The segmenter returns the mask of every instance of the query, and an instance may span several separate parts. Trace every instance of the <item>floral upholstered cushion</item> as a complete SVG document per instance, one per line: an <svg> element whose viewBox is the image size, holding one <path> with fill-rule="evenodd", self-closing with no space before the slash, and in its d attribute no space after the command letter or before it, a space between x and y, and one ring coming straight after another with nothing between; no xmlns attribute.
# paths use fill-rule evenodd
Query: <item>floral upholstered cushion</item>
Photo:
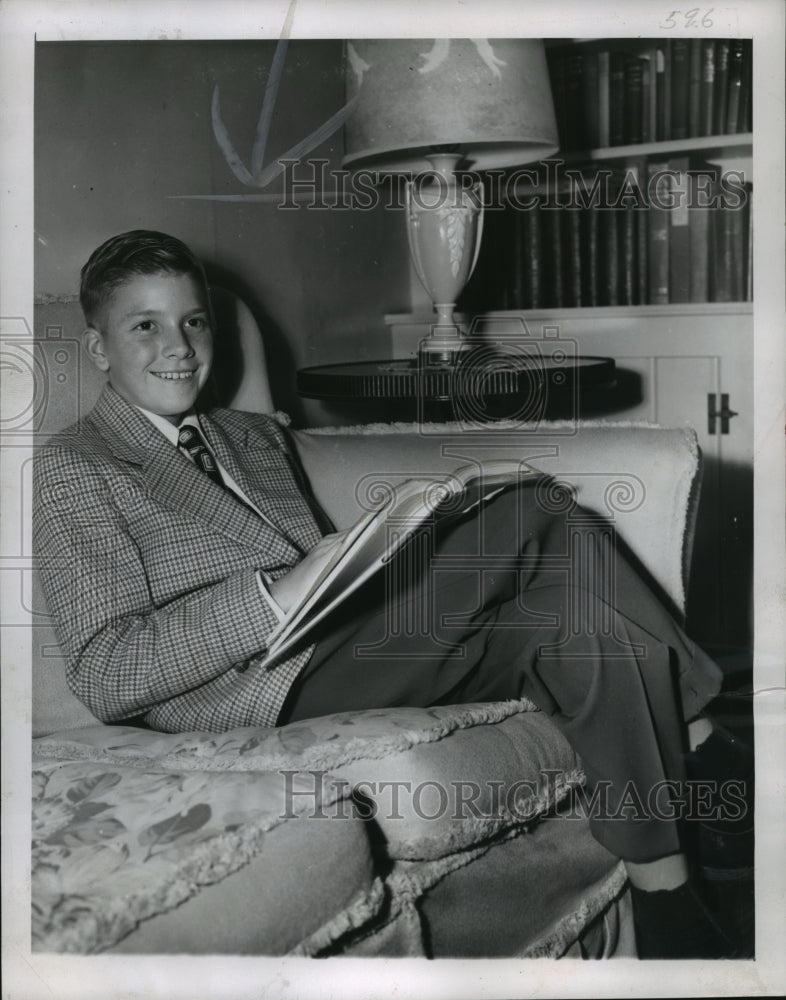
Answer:
<svg viewBox="0 0 786 1000"><path fill-rule="evenodd" d="M290 799L283 810L281 776L276 773L242 772L221 774L195 771L175 772L85 761L66 763L38 759L33 774L32 937L34 950L90 953L108 948L134 930L139 922L168 911L188 901L204 887L220 881L266 851L270 836L305 813L315 784L310 776L289 775ZM380 886L374 883L366 836L356 836L362 824L332 824L330 832L345 840L343 853L352 852L341 877L350 887L334 886L326 916L333 920L343 898L353 897L354 908L365 920L382 899ZM321 895L305 883L295 926L275 929L275 941L266 943L268 953L300 947L307 951L305 938L320 928L307 925ZM327 778L320 781L320 802L329 807L342 789ZM268 878L281 886L280 866L272 867ZM296 794L301 788L308 791L302 806ZM353 914L348 912L341 927L351 926Z"/></svg>
<svg viewBox="0 0 786 1000"><path fill-rule="evenodd" d="M265 836L284 823L326 815L361 824L364 815L350 799L359 780L432 781L450 788L457 777L496 777L506 788L547 765L573 769L571 782L581 778L561 736L525 701L424 709L405 708L335 715L274 729L242 728L223 734L164 734L128 727L96 726L34 740L33 829L33 936L36 949L89 952L110 947L144 920L172 909L264 853ZM522 813L454 816L448 811L436 822L410 809L405 816L375 816L386 836L392 857L440 858L485 841L502 829L531 821L550 806L549 796L540 795ZM353 907L335 925L347 930L358 919L368 920L381 900L378 884L358 884ZM290 948L308 952L309 944L293 940ZM327 932L312 938L324 948Z"/></svg>

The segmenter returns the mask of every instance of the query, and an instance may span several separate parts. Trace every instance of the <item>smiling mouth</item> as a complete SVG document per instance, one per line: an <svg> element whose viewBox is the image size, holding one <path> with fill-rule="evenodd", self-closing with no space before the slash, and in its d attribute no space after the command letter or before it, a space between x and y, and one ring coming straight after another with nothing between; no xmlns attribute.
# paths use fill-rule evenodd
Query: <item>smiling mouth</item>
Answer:
<svg viewBox="0 0 786 1000"><path fill-rule="evenodd" d="M190 371L188 372L152 372L152 374L161 379L171 381L182 381L191 379L197 373L194 371Z"/></svg>

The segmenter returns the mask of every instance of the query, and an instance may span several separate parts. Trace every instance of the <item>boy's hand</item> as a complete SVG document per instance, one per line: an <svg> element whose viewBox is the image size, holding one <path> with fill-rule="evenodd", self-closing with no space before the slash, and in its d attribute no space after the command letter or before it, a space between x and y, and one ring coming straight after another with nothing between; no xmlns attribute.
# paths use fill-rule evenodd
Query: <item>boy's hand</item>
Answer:
<svg viewBox="0 0 786 1000"><path fill-rule="evenodd" d="M270 583L269 588L271 594L281 609L286 613L309 588L342 544L347 533L343 531L325 535L305 557L285 575Z"/></svg>

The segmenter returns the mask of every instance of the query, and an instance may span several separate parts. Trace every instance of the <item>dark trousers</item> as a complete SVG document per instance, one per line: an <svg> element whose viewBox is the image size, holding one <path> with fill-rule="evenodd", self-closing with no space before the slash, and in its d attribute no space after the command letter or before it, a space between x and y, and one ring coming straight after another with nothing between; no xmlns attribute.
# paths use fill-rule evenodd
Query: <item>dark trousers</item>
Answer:
<svg viewBox="0 0 786 1000"><path fill-rule="evenodd" d="M551 717L583 761L590 791L602 781L608 794L606 815L590 813L593 835L615 855L633 861L648 861L680 850L677 824L624 805L633 785L642 801L659 782L682 780L685 724L720 690L720 669L694 644L623 554L610 523L577 507L559 513L549 509L548 494L530 483L504 491L475 512L453 521L432 523L416 535L392 561L338 611L320 632L315 652L293 688L280 719L280 724L334 712L387 707L468 703L527 697Z"/></svg>

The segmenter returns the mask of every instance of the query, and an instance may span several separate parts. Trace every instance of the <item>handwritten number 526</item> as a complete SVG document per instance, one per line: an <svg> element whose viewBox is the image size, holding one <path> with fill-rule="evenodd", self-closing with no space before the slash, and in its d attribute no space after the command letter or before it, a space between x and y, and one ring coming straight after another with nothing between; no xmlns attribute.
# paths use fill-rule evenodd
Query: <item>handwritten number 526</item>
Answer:
<svg viewBox="0 0 786 1000"><path fill-rule="evenodd" d="M713 27L713 22L710 16L713 12L715 8L710 8L702 13L702 9L698 8L694 8L683 12L675 9L671 13L659 27L669 29L674 28L678 26L678 19L682 18L684 21L683 27L689 29L700 26L706 28Z"/></svg>

